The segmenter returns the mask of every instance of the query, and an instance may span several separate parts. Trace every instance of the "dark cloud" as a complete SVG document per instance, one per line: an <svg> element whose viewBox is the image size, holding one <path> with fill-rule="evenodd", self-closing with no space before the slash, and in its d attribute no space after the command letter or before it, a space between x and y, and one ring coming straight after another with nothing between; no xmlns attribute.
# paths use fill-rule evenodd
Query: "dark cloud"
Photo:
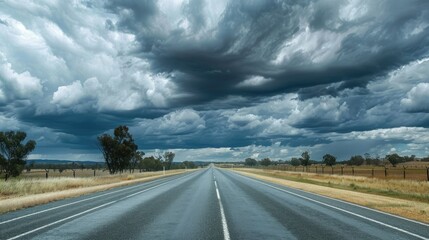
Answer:
<svg viewBox="0 0 429 240"><path fill-rule="evenodd" d="M381 154L395 150L406 153L409 145L420 155L428 154L423 140L429 126L427 93L429 80L429 1L303 1L189 0L127 1L111 0L96 2L87 0L67 3L27 3L0 1L0 130L24 130L39 143L38 156L60 157L68 150L67 158L96 156L96 136L123 124L129 125L139 146L144 150L174 148L185 160L194 153L203 159L260 157L288 158L308 149L317 158L329 151L340 156L365 152Z"/></svg>
<svg viewBox="0 0 429 240"><path fill-rule="evenodd" d="M197 39L193 36L186 36L180 27L172 26L170 30L152 29L153 20L160 17L160 12L154 5L146 6L145 2L138 4L109 4L110 9L119 13L125 8L133 12L121 18L120 28L132 31L136 34L144 52L150 51L153 70L163 72L175 72L174 82L178 84L180 90L193 95L195 103L208 101L231 95L270 95L338 82L342 82L342 88L364 87L369 81L413 60L423 57L428 53L429 40L428 27L413 36L408 35L411 26L426 19L428 15L427 2L403 3L384 3L380 5L366 3L367 13L355 19L346 20L340 17L340 7L348 7L345 1L311 2L279 1L275 2L257 1L234 1L228 4L219 21L215 27L204 32L204 20L201 9L204 2L184 4L185 18L191 18L190 22L199 24L191 27L193 35L203 32L207 35ZM343 39L338 43L340 47L329 45L329 41L320 42L321 47L327 47L335 57L321 62L313 62L317 49L308 52L292 51L288 60L275 64L271 63L286 42L295 40L299 34L304 34L308 30L308 37L317 38L319 33L336 34ZM251 89L236 89L236 85L253 75L273 79L264 85ZM329 94L335 95L335 89L330 89ZM306 20L310 30L304 29Z"/></svg>

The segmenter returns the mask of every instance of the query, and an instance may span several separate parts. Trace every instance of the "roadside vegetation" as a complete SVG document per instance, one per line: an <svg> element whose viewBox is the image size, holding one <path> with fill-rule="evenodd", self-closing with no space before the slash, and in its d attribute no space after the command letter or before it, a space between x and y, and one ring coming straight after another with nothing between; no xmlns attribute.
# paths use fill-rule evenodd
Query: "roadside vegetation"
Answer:
<svg viewBox="0 0 429 240"><path fill-rule="evenodd" d="M402 180L390 179L386 180L377 178L372 178L357 176L335 175L320 174L301 172L293 172L269 169L235 168L239 171L242 171L254 173L265 176L273 177L297 182L306 183L335 188L355 191L358 192L375 194L392 197L429 203L429 182L422 181Z"/></svg>
<svg viewBox="0 0 429 240"><path fill-rule="evenodd" d="M35 149L37 143L33 140L24 141L27 133L18 131L0 132L0 177L5 180L0 182L0 213L32 206L70 197L73 197L139 182L148 181L155 178L182 173L188 169L195 169L202 164L187 161L180 163L173 163L175 153L169 151L153 156L144 157L145 153L139 150L127 126L119 126L114 129L113 135L103 134L97 137L99 148L104 158L104 163L92 162L84 162L56 161L51 163L47 161L43 163L31 160L26 160L27 156Z"/></svg>
<svg viewBox="0 0 429 240"><path fill-rule="evenodd" d="M294 157L289 160L279 160L275 161L268 158L258 160L251 158L247 158L242 162L234 163L237 167L242 166L257 168L261 168L274 169L286 171L301 172L324 174L331 174L359 176L388 179L399 179L410 180L429 181L429 157L417 159L415 155L407 156L401 156L397 154L389 154L382 158L378 156L373 157L367 153L363 156L359 155L352 156L347 160L338 161L336 157L328 153L324 155L322 159L318 161L311 159L309 154L306 150L299 158Z"/></svg>
<svg viewBox="0 0 429 240"><path fill-rule="evenodd" d="M7 132L0 132L0 173L4 172L5 182L10 177L14 177L19 176L23 169L26 162L25 160L28 154L35 149L36 143L34 140L29 140L26 144L22 143L26 137L26 133L18 131L9 131Z"/></svg>
<svg viewBox="0 0 429 240"><path fill-rule="evenodd" d="M10 177L20 178L21 173L25 171L24 177L44 177L43 178L69 176L75 177L80 172L77 170L91 169L91 174L86 174L93 177L103 175L105 171L113 175L128 172L132 174L137 171L140 173L145 172L178 169L191 169L199 166L193 162L187 161L180 163L172 163L175 157L175 153L169 151L153 156L144 157L145 153L139 150L127 126L119 126L114 129L113 135L103 134L97 137L99 149L104 157L104 163L100 163L67 162L58 164L48 163L40 164L30 160L26 160L27 156L36 148L36 141L30 140L25 143L26 133L17 131L0 132L0 177L7 181ZM43 176L39 176L39 174L28 174L36 169L43 170Z"/></svg>
<svg viewBox="0 0 429 240"><path fill-rule="evenodd" d="M178 170L169 170L164 173L163 171L142 173L109 175L98 177L81 177L75 178L67 177L43 179L45 178L15 178L8 181L0 181L0 213L16 210L66 198L75 197L95 192L107 190L113 188L151 180L162 177L172 175L183 173L184 169Z"/></svg>
<svg viewBox="0 0 429 240"><path fill-rule="evenodd" d="M414 156L401 156L397 154L390 154L382 158L378 156L372 157L368 154L352 156L347 160L338 161L336 157L327 153L319 161L311 160L309 152L303 152L299 158L294 157L289 160L279 160L275 161L268 158L259 159L247 158L242 162L228 163L219 163L217 166L231 169L240 173L263 180L346 201L424 222L429 223L429 157L419 159Z"/></svg>
<svg viewBox="0 0 429 240"><path fill-rule="evenodd" d="M162 170L157 172L138 173L128 174L104 175L97 177L53 177L45 180L43 172L40 172L39 177L35 176L28 178L15 178L8 181L0 181L0 200L10 198L29 195L37 194L60 191L72 189L82 188L103 185L119 182L123 182L155 176L164 176ZM175 170L167 171L166 174L177 173L184 172L184 168L180 170ZM91 171L84 170L90 175Z"/></svg>

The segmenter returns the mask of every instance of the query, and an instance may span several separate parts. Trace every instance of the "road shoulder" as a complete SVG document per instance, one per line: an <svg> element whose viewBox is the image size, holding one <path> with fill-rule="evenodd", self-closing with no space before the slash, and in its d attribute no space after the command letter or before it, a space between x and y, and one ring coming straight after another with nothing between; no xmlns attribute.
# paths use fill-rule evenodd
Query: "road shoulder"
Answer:
<svg viewBox="0 0 429 240"><path fill-rule="evenodd" d="M349 202L399 216L427 223L429 223L429 204L421 202L401 199L364 193L356 192L348 190L338 189L306 183L299 182L260 175L255 172L249 172L238 169L234 169L234 171L243 175L266 181L305 191Z"/></svg>

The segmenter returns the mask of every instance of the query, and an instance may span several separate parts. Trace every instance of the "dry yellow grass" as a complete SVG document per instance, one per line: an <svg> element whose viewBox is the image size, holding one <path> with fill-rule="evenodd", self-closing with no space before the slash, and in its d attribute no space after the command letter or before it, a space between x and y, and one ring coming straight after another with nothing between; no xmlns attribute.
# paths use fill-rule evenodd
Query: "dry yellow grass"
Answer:
<svg viewBox="0 0 429 240"><path fill-rule="evenodd" d="M331 187L284 179L281 175L291 174L288 173L270 170L250 169L233 169L239 171L243 174L268 181L280 184L294 188L354 203L412 219L424 222L429 223L429 202L412 200L400 199L393 197L383 196L359 192L343 189L334 188L332 183ZM316 176L316 174L304 174L307 179L314 179L323 183L330 182L335 182L346 185L351 182L375 189L378 187L387 187L393 184L393 188L405 192L411 193L415 191L422 195L429 194L428 187L429 183L407 181L403 181L399 183L391 183L395 180L388 180L383 183L379 180L360 177L340 176L327 176L323 178L326 175L320 176ZM410 187L409 191L406 187ZM325 178L330 177L330 180Z"/></svg>
<svg viewBox="0 0 429 240"><path fill-rule="evenodd" d="M0 182L0 213L16 210L41 204L47 203L53 201L82 195L94 192L101 191L117 187L135 183L148 181L165 176L160 172L151 172L149 173L140 173L129 175L129 174L98 177L92 178L62 178L40 179L13 179L10 181L4 181ZM179 174L184 172L184 170L172 170L170 171L166 171L166 176Z"/></svg>

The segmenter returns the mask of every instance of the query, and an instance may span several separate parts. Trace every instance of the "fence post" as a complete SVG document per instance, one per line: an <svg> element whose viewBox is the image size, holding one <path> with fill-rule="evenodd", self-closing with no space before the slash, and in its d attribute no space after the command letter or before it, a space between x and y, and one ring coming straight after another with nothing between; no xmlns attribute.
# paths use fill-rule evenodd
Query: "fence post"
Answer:
<svg viewBox="0 0 429 240"><path fill-rule="evenodd" d="M302 171L303 172L305 172L304 168L306 167L304 165Z"/></svg>
<svg viewBox="0 0 429 240"><path fill-rule="evenodd" d="M94 168L94 172L93 173L95 178L96 174L96 170Z"/></svg>
<svg viewBox="0 0 429 240"><path fill-rule="evenodd" d="M341 166L341 175L343 175L343 168L345 167Z"/></svg>
<svg viewBox="0 0 429 240"><path fill-rule="evenodd" d="M354 176L354 167L350 167L352 168L352 176Z"/></svg>
<svg viewBox="0 0 429 240"><path fill-rule="evenodd" d="M427 171L427 181L429 181L429 167L426 167Z"/></svg>
<svg viewBox="0 0 429 240"><path fill-rule="evenodd" d="M387 176L387 168L385 166L384 171L384 175L386 179Z"/></svg>
<svg viewBox="0 0 429 240"><path fill-rule="evenodd" d="M374 168L372 168L372 177L374 177Z"/></svg>
<svg viewBox="0 0 429 240"><path fill-rule="evenodd" d="M316 165L315 170L316 168L316 175L318 172L317 166Z"/></svg>
<svg viewBox="0 0 429 240"><path fill-rule="evenodd" d="M322 166L322 174L324 174L324 168L326 167Z"/></svg>
<svg viewBox="0 0 429 240"><path fill-rule="evenodd" d="M405 180L406 176L405 169L406 169L404 165L403 168L403 177Z"/></svg>
<svg viewBox="0 0 429 240"><path fill-rule="evenodd" d="M331 168L331 174L335 173L334 172L333 169L334 169L332 165Z"/></svg>

